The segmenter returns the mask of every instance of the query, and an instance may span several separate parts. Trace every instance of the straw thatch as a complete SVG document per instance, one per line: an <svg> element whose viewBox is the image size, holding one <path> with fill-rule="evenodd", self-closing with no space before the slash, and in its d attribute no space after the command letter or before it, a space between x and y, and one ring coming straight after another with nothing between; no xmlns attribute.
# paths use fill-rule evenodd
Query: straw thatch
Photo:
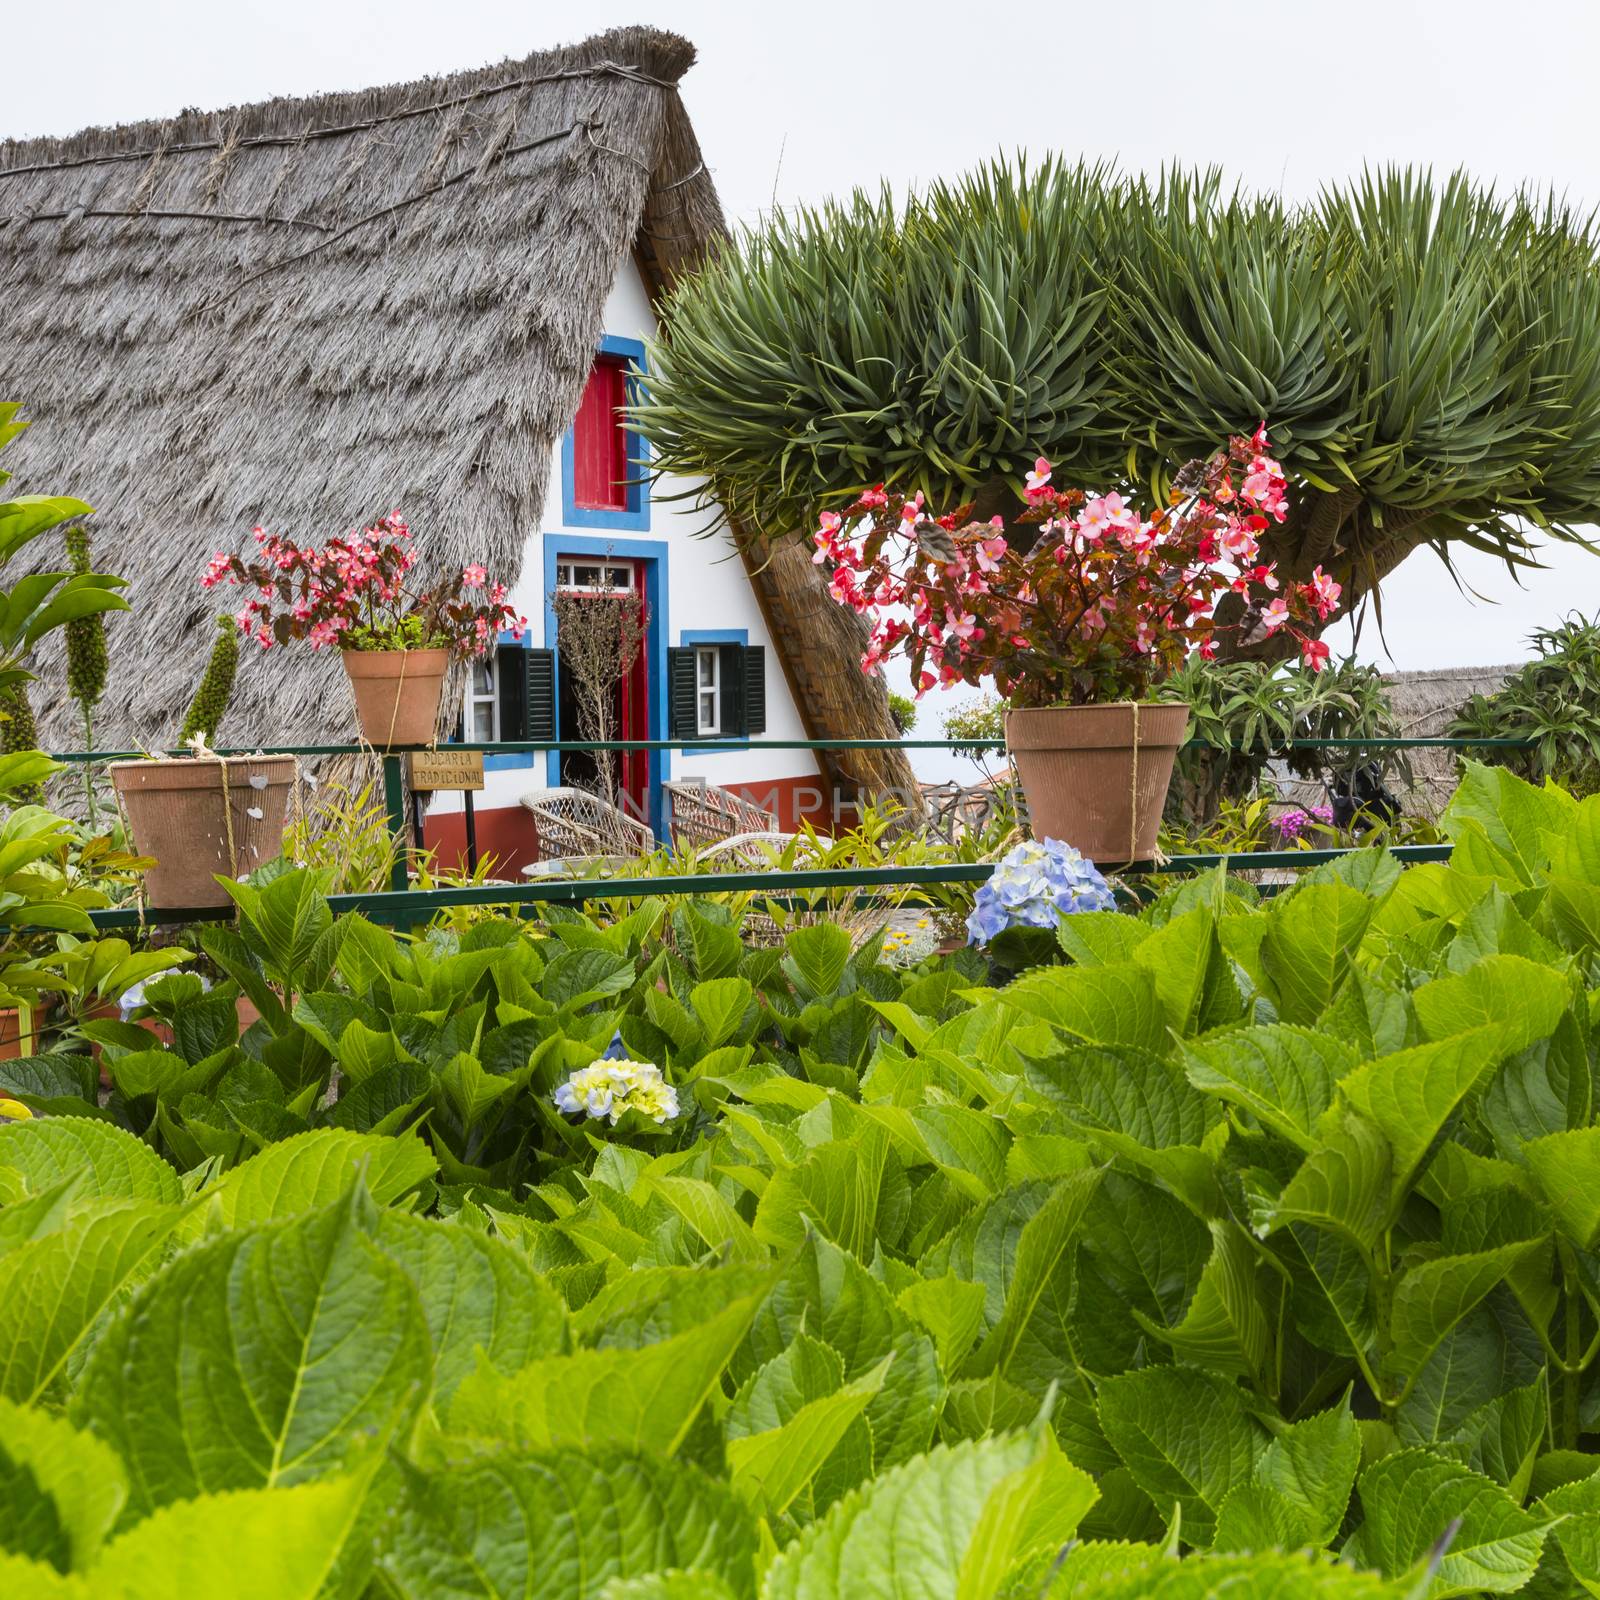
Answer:
<svg viewBox="0 0 1600 1600"><path fill-rule="evenodd" d="M1384 681L1403 738L1444 736L1458 712L1474 693L1490 694L1520 667L1512 664L1386 673ZM1460 758L1465 752L1447 748L1426 748L1407 751L1403 762L1392 758L1385 763L1385 783L1412 815L1438 818L1458 783ZM1322 783L1293 778L1280 763L1272 768L1278 792L1287 801L1303 806L1323 803L1326 795Z"/></svg>
<svg viewBox="0 0 1600 1600"><path fill-rule="evenodd" d="M0 143L0 394L23 399L35 425L7 454L17 490L73 493L95 505L97 565L129 577L133 613L112 619L113 675L100 720L105 744L169 745L208 646L217 602L195 580L213 550L236 547L257 522L304 537L324 536L401 506L428 561L443 570L477 559L499 574L518 574L544 505L552 447L575 413L613 281L631 252L657 295L723 235L722 211L675 85L694 58L686 40L648 28L627 28L515 62L388 88L266 103L48 139ZM351 735L349 698L335 659L296 648L247 662L225 732L230 741L339 741ZM845 688L808 700L819 642L779 628L773 639L817 736L856 734L874 696ZM49 661L35 694L46 746L75 746L78 723ZM758 573L758 594L781 625L798 583L821 595L820 576ZM837 679L860 674L835 659Z"/></svg>

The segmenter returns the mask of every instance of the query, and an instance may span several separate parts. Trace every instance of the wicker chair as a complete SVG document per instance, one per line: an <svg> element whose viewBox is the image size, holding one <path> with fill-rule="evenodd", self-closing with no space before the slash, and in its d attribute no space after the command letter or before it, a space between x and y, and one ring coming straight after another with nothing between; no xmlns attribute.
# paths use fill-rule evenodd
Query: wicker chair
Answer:
<svg viewBox="0 0 1600 1600"><path fill-rule="evenodd" d="M657 846L650 827L588 791L567 786L534 791L522 797L521 804L533 815L537 827L541 859L625 855L637 856L650 854Z"/></svg>
<svg viewBox="0 0 1600 1600"><path fill-rule="evenodd" d="M754 868L771 867L774 861L797 836L793 834L765 829L728 835L701 851L699 858L702 863L719 867L738 865ZM811 854L808 844L798 855Z"/></svg>
<svg viewBox="0 0 1600 1600"><path fill-rule="evenodd" d="M777 821L772 814L732 791L699 783L667 782L661 785L668 809L670 835L674 844L682 848L702 849L741 835L771 833Z"/></svg>

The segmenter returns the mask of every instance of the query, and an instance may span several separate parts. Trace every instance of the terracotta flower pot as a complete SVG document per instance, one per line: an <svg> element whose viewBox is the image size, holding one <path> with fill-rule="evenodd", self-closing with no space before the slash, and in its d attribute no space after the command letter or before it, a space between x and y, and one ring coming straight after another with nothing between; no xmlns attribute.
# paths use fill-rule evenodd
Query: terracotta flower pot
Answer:
<svg viewBox="0 0 1600 1600"><path fill-rule="evenodd" d="M28 1008L26 1016L22 1008L12 1007L0 1009L0 1059L11 1060L43 1053L41 1047L41 1035L55 1002L53 997L47 995L40 1003Z"/></svg>
<svg viewBox="0 0 1600 1600"><path fill-rule="evenodd" d="M1147 859L1154 854L1161 817L1177 751L1186 738L1190 710L1183 705L1123 702L1102 705L1019 709L1006 713L1006 734L1010 756L1022 788L1033 837L1064 840L1096 863L1120 864Z"/></svg>
<svg viewBox="0 0 1600 1600"><path fill-rule="evenodd" d="M440 705L451 654L446 648L387 651L342 651L344 665L353 688L361 737L376 749L427 745L437 739Z"/></svg>
<svg viewBox="0 0 1600 1600"><path fill-rule="evenodd" d="M156 858L144 881L150 904L166 908L195 908L229 904L227 892L216 880L218 875L238 879L280 853L289 798L297 763L290 755L113 762L109 768L138 853Z"/></svg>

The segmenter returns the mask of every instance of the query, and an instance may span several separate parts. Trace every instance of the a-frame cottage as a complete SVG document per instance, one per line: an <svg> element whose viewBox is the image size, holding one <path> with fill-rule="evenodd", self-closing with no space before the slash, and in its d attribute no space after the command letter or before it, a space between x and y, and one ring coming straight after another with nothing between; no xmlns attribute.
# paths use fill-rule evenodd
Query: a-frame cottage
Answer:
<svg viewBox="0 0 1600 1600"><path fill-rule="evenodd" d="M632 585L649 603L648 641L621 703L621 737L698 739L695 748L630 759L623 778L635 806L661 831L663 781L700 778L773 803L784 825L840 790L907 786L904 758L719 749L743 737L893 737L881 686L857 672L855 618L828 601L803 541L754 552L711 537L671 480L655 482L618 409L646 370L659 300L724 234L716 192L676 88L694 51L671 34L635 27L490 68L381 89L269 103L0 146L0 396L23 400L35 425L7 455L19 489L74 493L94 504L98 564L129 577L133 611L112 621L113 675L101 739L114 747L168 747L210 637L216 597L195 580L213 550L238 547L257 522L314 541L399 507L437 568L477 561L510 578L531 637L502 647L463 685L440 730L501 739L578 737L563 680L551 598L560 587ZM246 660L224 743L344 742L354 736L347 691L332 655L296 647ZM537 848L522 796L573 777L555 752L492 758L479 814L479 843L515 867ZM47 663L35 697L43 738L52 749L79 745L78 720ZM434 840L459 838L447 796L429 814Z"/></svg>

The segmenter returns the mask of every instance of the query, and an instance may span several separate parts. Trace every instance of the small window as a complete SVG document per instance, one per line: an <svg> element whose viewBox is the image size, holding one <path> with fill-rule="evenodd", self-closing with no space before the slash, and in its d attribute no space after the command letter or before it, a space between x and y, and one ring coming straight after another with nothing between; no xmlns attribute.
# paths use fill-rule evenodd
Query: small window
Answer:
<svg viewBox="0 0 1600 1600"><path fill-rule="evenodd" d="M696 731L698 735L715 736L721 733L720 703L721 705L720 651L716 645L697 647L695 651L696 673Z"/></svg>
<svg viewBox="0 0 1600 1600"><path fill-rule="evenodd" d="M474 660L468 681L464 723L468 743L491 743L499 741L499 694L496 653L492 652Z"/></svg>
<svg viewBox="0 0 1600 1600"><path fill-rule="evenodd" d="M635 575L633 565L626 563L616 564L604 562L561 560L556 565L557 587L565 591L594 592L633 591Z"/></svg>
<svg viewBox="0 0 1600 1600"><path fill-rule="evenodd" d="M622 409L627 405L628 365L623 359L602 355L595 360L574 421L572 497L576 506L586 510L623 511L629 509L630 453Z"/></svg>

